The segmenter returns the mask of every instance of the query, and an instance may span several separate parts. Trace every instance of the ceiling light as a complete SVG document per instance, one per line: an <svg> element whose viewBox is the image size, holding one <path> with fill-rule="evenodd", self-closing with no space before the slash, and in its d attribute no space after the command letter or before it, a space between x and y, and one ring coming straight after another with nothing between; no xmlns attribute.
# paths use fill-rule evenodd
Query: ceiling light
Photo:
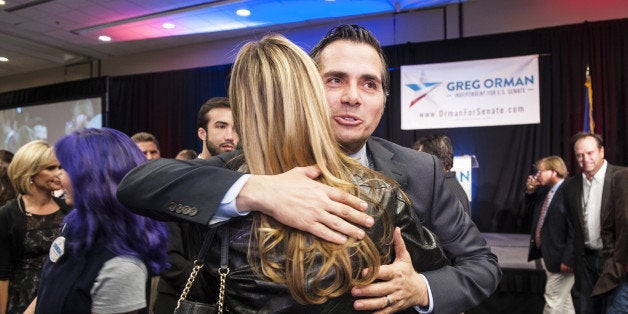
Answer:
<svg viewBox="0 0 628 314"><path fill-rule="evenodd" d="M7 62L10 60L6 57L0 57L0 62Z"/></svg>
<svg viewBox="0 0 628 314"><path fill-rule="evenodd" d="M0 5L5 5L6 3L6 1L2 0L0 0Z"/></svg>
<svg viewBox="0 0 628 314"><path fill-rule="evenodd" d="M163 23L162 26L164 29L174 29L175 27L176 26L172 23Z"/></svg>
<svg viewBox="0 0 628 314"><path fill-rule="evenodd" d="M249 10L245 9L240 9L236 11L236 14L239 16L245 17L250 16L251 12Z"/></svg>
<svg viewBox="0 0 628 314"><path fill-rule="evenodd" d="M98 37L99 40L104 41L106 42L111 41L111 37L103 35L102 35Z"/></svg>

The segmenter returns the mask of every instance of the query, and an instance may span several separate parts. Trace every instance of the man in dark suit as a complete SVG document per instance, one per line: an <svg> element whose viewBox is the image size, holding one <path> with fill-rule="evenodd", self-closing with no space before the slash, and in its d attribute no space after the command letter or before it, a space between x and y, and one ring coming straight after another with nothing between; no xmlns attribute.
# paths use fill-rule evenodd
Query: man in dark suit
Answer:
<svg viewBox="0 0 628 314"><path fill-rule="evenodd" d="M603 243L603 247L602 256L606 259L604 264L603 271L593 290L593 296L609 294L607 313L620 313L628 311L628 279L626 275L628 271L628 169L624 169L616 172L612 180L611 185L610 201L608 209L603 217L601 234Z"/></svg>
<svg viewBox="0 0 628 314"><path fill-rule="evenodd" d="M187 278L193 268L193 262L197 257L202 241L202 237L206 228L193 223L185 223L169 222L168 257L168 262L171 266L160 275L156 298L153 308L154 314L172 314L182 291L185 286ZM198 158L208 159L209 157L234 150L239 140L239 136L235 131L230 103L227 97L212 97L202 105L197 114L197 134L202 143L202 150ZM203 271L200 276L195 280L199 281L189 289L187 299L200 302L205 301L209 295L206 290L207 286L204 281Z"/></svg>
<svg viewBox="0 0 628 314"><path fill-rule="evenodd" d="M437 235L453 265L420 274L416 273L409 261L398 255L393 264L380 267L378 282L365 287L356 287L351 291L357 299L353 306L359 310L379 310L392 311L415 306L421 311L443 313L459 313L478 304L495 291L502 275L496 257L458 201L444 185L444 172L440 163L435 157L371 136L382 116L388 89L388 73L381 46L369 31L359 26L342 25L332 30L310 53L318 66L325 85L333 131L341 147L347 154L360 159L363 164L381 172L397 181L408 195L423 224ZM195 221L209 221L224 194L225 188L217 195L205 188L189 187L201 181L204 176L223 174L214 168L161 162L158 166L154 164L140 167L129 174L121 184L118 195L124 204L139 211L150 207L158 209L158 213L150 212L153 217L168 217L169 210L194 213ZM301 217L283 203L288 198L301 199L301 207L312 198L309 190L297 189L290 182L275 180L266 195L258 193L259 200L241 196L249 189L250 180L267 179L252 175L238 196L237 209L256 209L264 211L284 224L308 231L297 224L312 214ZM294 180L300 168L284 174ZM223 156L214 160L219 163L229 159ZM345 217L343 210L334 212ZM180 209L190 205L194 210ZM208 205L213 206L210 211L204 210ZM322 219L329 219L327 212ZM268 188L259 185L256 189Z"/></svg>
<svg viewBox="0 0 628 314"><path fill-rule="evenodd" d="M571 295L571 290L574 283L573 267L574 263L573 250L573 228L563 202L563 183L568 174L567 168L562 158L554 155L540 159L536 164L537 174L529 178L526 191L526 207L534 210L528 261L543 258L547 277L544 294L545 302L544 313L575 313L574 306Z"/></svg>
<svg viewBox="0 0 628 314"><path fill-rule="evenodd" d="M474 224L464 212L461 205L444 183L444 172L440 163L435 157L371 136L382 117L389 86L389 75L383 52L377 40L367 29L356 25L341 25L331 30L309 53L317 64L324 84L331 117L332 128L338 142L346 153L361 160L365 164L397 181L409 197L414 208L424 225L437 235L453 265L435 271L416 274L410 265L397 260L392 264L380 267L379 278L384 280L365 287L355 287L352 292L358 299L354 305L356 309L393 311L411 306L420 306L417 310L441 313L459 313L476 305L495 291L502 274L496 258ZM406 276L394 276L401 273Z"/></svg>
<svg viewBox="0 0 628 314"><path fill-rule="evenodd" d="M465 212L469 215L471 215L470 203L467 195L461 184L456 178L456 172L451 170L454 160L454 153L450 138L442 133L438 135L429 135L419 138L412 146L413 149L427 153L435 156L440 160L445 171L445 182L462 205Z"/></svg>
<svg viewBox="0 0 628 314"><path fill-rule="evenodd" d="M574 135L571 140L579 167L582 171L582 175L576 175L565 183L565 201L572 222L574 226L574 255L576 259L575 269L576 285L579 291L580 309L582 313L602 313L604 309L604 301L602 297L591 298L593 288L600 276L604 261L601 252L603 245L601 235L601 219L607 214L610 192L611 179L614 173L623 168L609 164L604 158L604 145L603 138L598 134L581 132Z"/></svg>

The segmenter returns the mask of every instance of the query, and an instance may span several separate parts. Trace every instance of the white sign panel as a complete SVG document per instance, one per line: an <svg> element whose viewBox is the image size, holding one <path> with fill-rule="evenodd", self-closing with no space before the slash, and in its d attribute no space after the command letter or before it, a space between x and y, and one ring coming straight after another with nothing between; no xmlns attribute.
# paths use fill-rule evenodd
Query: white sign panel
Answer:
<svg viewBox="0 0 628 314"><path fill-rule="evenodd" d="M401 66L401 128L405 130L506 125L532 124L540 123L540 108L538 62L538 55L481 60L406 66Z"/></svg>
<svg viewBox="0 0 628 314"><path fill-rule="evenodd" d="M472 199L472 157L468 155L463 155L461 156L454 156L453 161L453 166L451 170L456 172L456 178L459 182L466 193L470 202Z"/></svg>

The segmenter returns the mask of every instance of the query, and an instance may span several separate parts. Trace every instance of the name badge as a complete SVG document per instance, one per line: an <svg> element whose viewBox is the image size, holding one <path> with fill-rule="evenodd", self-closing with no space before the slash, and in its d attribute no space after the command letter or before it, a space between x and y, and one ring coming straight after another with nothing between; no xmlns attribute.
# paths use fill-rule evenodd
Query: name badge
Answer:
<svg viewBox="0 0 628 314"><path fill-rule="evenodd" d="M61 236L54 240L51 246L49 253L49 257L52 262L56 262L63 256L64 252L65 241L65 237Z"/></svg>

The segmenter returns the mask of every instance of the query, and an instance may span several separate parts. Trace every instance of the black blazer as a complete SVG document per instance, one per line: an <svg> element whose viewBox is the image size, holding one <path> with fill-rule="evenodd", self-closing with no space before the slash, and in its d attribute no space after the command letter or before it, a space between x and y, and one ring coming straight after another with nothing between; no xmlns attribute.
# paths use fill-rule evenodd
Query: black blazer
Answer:
<svg viewBox="0 0 628 314"><path fill-rule="evenodd" d="M190 222L207 226L227 191L244 174L223 168L224 164L234 156L237 152L230 152L207 160L197 159L189 161L161 158L147 162L135 168L126 175L118 186L117 197L122 204L137 214L165 221Z"/></svg>
<svg viewBox="0 0 628 314"><path fill-rule="evenodd" d="M471 216L470 202L466 193L464 189L456 177L456 171L450 171L445 173L445 182L457 199L459 200L463 207L464 212L468 215Z"/></svg>
<svg viewBox="0 0 628 314"><path fill-rule="evenodd" d="M577 174L564 183L564 199L569 216L574 228L574 254L576 271L580 271L579 267L582 265L582 257L585 252L583 226L583 208L582 204L583 192L583 179L581 174ZM612 165L608 162L604 180L601 207L601 215L600 220L607 215L607 209L609 204L611 180L615 172L626 168Z"/></svg>
<svg viewBox="0 0 628 314"><path fill-rule="evenodd" d="M528 261L540 258L544 259L546 268L549 272L556 273L560 273L560 264L562 263L570 267L574 267L573 244L574 230L566 209L564 203L564 181L554 195L548 208L541 232L541 249L536 248L535 236L537 224L543 204L550 188L543 188L532 194L526 194L526 208L534 208L533 220L531 230L531 237L528 257Z"/></svg>
<svg viewBox="0 0 628 314"><path fill-rule="evenodd" d="M625 281L626 273L626 268L628 264L628 167L622 170L616 171L612 180L611 191L610 195L611 199L608 205L606 216L603 216L601 236L603 241L604 248L602 254L605 258L603 271L594 288L592 294L594 296L610 292Z"/></svg>

